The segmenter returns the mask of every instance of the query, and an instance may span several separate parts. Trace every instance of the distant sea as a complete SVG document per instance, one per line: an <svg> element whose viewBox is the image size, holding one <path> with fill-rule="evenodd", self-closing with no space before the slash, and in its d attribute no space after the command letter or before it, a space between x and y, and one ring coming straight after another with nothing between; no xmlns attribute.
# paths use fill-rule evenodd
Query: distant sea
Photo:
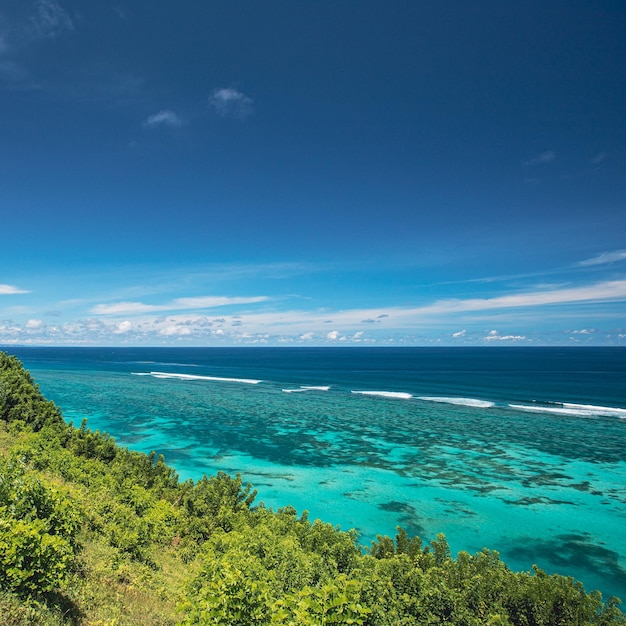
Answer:
<svg viewBox="0 0 626 626"><path fill-rule="evenodd" d="M454 552L495 549L513 570L529 570L533 565L582 580L586 589L626 597L626 348L55 348L13 347L8 350L23 360L45 395L61 407L66 420L108 432L121 444L140 451L162 453L183 480L223 471L241 476L258 490L257 501L276 508L288 505L347 530L356 527L365 546L378 534L394 535L397 524L428 541L443 531Z"/></svg>

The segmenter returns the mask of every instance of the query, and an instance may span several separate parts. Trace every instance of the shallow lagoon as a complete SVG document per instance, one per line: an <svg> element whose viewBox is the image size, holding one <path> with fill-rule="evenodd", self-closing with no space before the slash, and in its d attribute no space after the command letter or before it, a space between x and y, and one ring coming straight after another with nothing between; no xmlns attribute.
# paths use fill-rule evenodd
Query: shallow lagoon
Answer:
<svg viewBox="0 0 626 626"><path fill-rule="evenodd" d="M289 504L345 529L356 528L366 544L378 533L393 535L398 524L427 540L444 531L453 549L474 552L485 546L498 550L512 569L529 569L532 564L583 580L586 588L626 597L626 352L620 349L163 349L89 349L27 348L12 351L25 362L46 396L60 404L66 419L111 433L119 443L140 450L161 452L184 480L222 470L240 474L258 490L257 500L275 508Z"/></svg>

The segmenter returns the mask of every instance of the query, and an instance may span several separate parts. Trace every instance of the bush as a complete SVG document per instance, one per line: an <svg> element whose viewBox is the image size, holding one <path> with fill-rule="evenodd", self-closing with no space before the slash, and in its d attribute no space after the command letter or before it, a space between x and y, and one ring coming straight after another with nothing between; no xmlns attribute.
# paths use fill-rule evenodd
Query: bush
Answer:
<svg viewBox="0 0 626 626"><path fill-rule="evenodd" d="M49 591L61 585L69 570L74 557L75 539L79 524L78 512L69 500L45 484L31 472L27 472L17 464L9 464L0 460L0 588L26 595Z"/></svg>

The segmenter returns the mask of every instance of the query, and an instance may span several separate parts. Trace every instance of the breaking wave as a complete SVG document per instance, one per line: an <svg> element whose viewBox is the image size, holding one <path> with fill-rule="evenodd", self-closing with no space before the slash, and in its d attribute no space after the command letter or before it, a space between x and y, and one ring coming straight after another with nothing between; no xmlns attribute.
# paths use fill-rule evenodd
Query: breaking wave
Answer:
<svg viewBox="0 0 626 626"><path fill-rule="evenodd" d="M514 409L529 412L592 418L603 417L616 417L622 419L626 419L626 409L622 408L609 407L571 403L554 403L549 405L535 404L530 405L512 404L508 405Z"/></svg>
<svg viewBox="0 0 626 626"><path fill-rule="evenodd" d="M330 388L330 386L318 386L306 385L302 385L298 388L281 389L284 393L301 393L311 391L328 391Z"/></svg>
<svg viewBox="0 0 626 626"><path fill-rule="evenodd" d="M259 384L263 380L252 379L236 378L220 377L184 374L153 371L146 373L133 373L134 375L147 376L151 376L155 378L164 379L195 380L207 381L228 382L251 384Z"/></svg>
<svg viewBox="0 0 626 626"><path fill-rule="evenodd" d="M413 398L412 394L404 392L380 391L357 391L353 390L352 393L355 394L384 397L386 398L407 399Z"/></svg>
<svg viewBox="0 0 626 626"><path fill-rule="evenodd" d="M439 397L421 396L417 398L423 401L443 403L478 408L488 408L492 407L496 404L491 401L487 401L478 399L458 397Z"/></svg>

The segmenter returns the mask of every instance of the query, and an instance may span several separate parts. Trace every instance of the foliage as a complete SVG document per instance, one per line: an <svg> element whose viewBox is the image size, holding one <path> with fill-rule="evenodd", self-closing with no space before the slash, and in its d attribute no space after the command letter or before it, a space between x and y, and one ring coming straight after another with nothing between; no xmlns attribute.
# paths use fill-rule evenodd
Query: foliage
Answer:
<svg viewBox="0 0 626 626"><path fill-rule="evenodd" d="M339 532L331 526L317 521L311 525L305 518L297 519L293 508L280 510L277 515L262 508L256 512L253 526L249 525L227 533L220 529L203 546L203 568L192 584L190 596L194 599L184 605L187 615L184 624L311 624L344 623L363 624L361 617L369 612L359 604L360 585L338 571L349 561L357 562L359 553L352 534Z"/></svg>
<svg viewBox="0 0 626 626"><path fill-rule="evenodd" d="M79 526L79 517L74 505L66 498L46 485L33 474L14 464L8 464L0 459L0 587L24 594L52 590L63 581L73 560L76 534Z"/></svg>
<svg viewBox="0 0 626 626"><path fill-rule="evenodd" d="M45 399L29 373L25 371L17 358L0 353L0 419L8 423L17 422L22 426L37 431L47 424L63 424L63 419L60 411L53 403Z"/></svg>
<svg viewBox="0 0 626 626"><path fill-rule="evenodd" d="M626 623L615 599L604 602L598 592L586 593L581 584L570 578L549 575L536 568L529 572L511 572L494 551L485 550L473 555L463 552L453 557L443 534L427 543L399 528L395 539L380 536L365 553L354 532L343 532L329 524L298 515L292 506L273 511L253 504L257 493L238 476L223 474L182 483L161 456L140 454L118 446L110 435L65 423L59 410L42 396L30 375L16 359L0 352L0 614L4 623L19 626L30 624L150 625L165 626L200 624L249 625L298 625L349 624L368 626L397 626L447 623L467 626L612 625Z"/></svg>
<svg viewBox="0 0 626 626"><path fill-rule="evenodd" d="M51 607L46 604L30 598L25 598L10 592L4 592L0 591L0 614L3 626L64 626L67 622L63 615L63 612L57 607Z"/></svg>

